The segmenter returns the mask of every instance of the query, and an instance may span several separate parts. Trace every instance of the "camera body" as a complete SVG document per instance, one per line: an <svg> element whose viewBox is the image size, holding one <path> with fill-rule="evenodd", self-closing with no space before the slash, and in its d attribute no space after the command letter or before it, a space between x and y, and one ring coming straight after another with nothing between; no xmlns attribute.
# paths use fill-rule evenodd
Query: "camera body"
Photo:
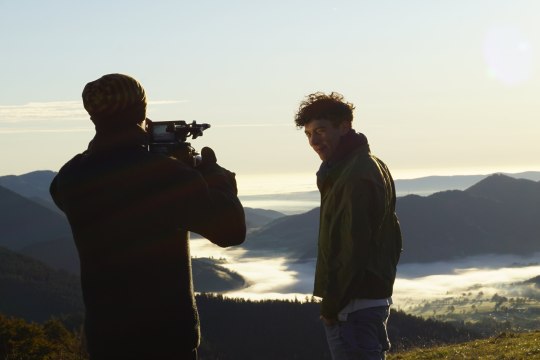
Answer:
<svg viewBox="0 0 540 360"><path fill-rule="evenodd" d="M187 140L188 136L194 139L203 135L203 131L211 127L209 124L197 124L195 120L190 123L182 120L160 121L153 121L147 118L146 121L146 130L149 136L148 147L148 151L174 157L182 161L191 166L195 167L202 161L200 156Z"/></svg>

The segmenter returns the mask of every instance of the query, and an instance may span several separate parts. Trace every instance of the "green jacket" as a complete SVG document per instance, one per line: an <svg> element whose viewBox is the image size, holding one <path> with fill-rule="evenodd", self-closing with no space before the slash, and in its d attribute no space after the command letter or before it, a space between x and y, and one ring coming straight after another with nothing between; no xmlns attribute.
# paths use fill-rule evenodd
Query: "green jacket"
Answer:
<svg viewBox="0 0 540 360"><path fill-rule="evenodd" d="M391 297L396 273L396 268L402 248L402 240L399 222L395 213L396 197L394 183L388 168L381 160L371 154L366 139L363 144L354 148L332 166L324 171L322 166L318 174L318 184L321 195L321 204L317 262L314 289L314 295L322 298L321 315L330 318L335 318L341 309L353 298L381 299Z"/></svg>

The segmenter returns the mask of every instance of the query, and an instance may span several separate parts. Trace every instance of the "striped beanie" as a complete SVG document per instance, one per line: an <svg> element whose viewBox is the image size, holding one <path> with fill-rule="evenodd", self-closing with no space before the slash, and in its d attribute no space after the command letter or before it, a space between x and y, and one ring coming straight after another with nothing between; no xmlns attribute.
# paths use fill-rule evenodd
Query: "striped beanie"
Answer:
<svg viewBox="0 0 540 360"><path fill-rule="evenodd" d="M142 110L143 114L141 119L134 120L143 120L145 116L146 106L146 96L145 91L140 83L135 79L127 75L114 73L102 76L102 77L85 85L82 95L83 104L93 121L111 118L131 113L138 114L138 111L132 111L136 109Z"/></svg>

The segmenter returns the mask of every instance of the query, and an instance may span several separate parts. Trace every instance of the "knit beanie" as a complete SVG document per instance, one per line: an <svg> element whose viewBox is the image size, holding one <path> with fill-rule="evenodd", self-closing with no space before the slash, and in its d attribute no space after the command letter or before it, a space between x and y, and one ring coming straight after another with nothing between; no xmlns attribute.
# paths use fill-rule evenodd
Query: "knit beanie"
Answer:
<svg viewBox="0 0 540 360"><path fill-rule="evenodd" d="M96 126L109 127L122 126L128 124L139 123L146 118L146 96L145 91L141 84L135 79L127 75L114 73L105 75L94 81L88 83L84 88L82 94L83 104Z"/></svg>

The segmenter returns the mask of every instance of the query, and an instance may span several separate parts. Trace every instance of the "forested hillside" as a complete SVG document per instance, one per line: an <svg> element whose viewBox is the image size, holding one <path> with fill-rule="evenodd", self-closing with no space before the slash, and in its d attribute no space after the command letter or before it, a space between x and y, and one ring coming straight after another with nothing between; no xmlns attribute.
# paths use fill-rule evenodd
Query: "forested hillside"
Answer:
<svg viewBox="0 0 540 360"><path fill-rule="evenodd" d="M82 297L79 278L64 271L54 270L40 262L0 247L0 313L35 321L44 321L53 316L61 316L83 313Z"/></svg>
<svg viewBox="0 0 540 360"><path fill-rule="evenodd" d="M62 270L56 270L39 261L24 255L0 247L0 313L19 317L31 321L43 321L48 319L52 316L64 317L73 316L80 318L83 311L82 295L79 276ZM192 267L195 291L217 292L237 289L245 286L245 281L242 276L222 266L219 260L201 258L192 260Z"/></svg>
<svg viewBox="0 0 540 360"><path fill-rule="evenodd" d="M79 275L79 259L69 224L65 216L54 211L26 197L0 186L0 248L8 249L33 259L38 260L53 270L62 270L74 275ZM192 259L195 288L199 291L223 291L241 288L246 284L242 276L222 266L218 261L209 259ZM252 223L259 226L265 222L283 215L277 212L273 212L256 209L251 209L248 213L254 217ZM21 186L19 177L14 177L12 182ZM39 175L50 176L49 172L44 173ZM38 181L44 176L37 176ZM39 181L34 186L38 189ZM30 180L35 178L29 176Z"/></svg>
<svg viewBox="0 0 540 360"><path fill-rule="evenodd" d="M319 303L312 301L305 302L295 301L265 301L257 302L246 300L226 300L223 296L203 295L197 297L201 321L203 341L201 349L202 359L239 360L255 359L260 360L293 359L330 359L323 327L319 319ZM389 336L395 350L419 346L466 341L478 337L477 333L460 326L415 317L393 310L388 324Z"/></svg>

